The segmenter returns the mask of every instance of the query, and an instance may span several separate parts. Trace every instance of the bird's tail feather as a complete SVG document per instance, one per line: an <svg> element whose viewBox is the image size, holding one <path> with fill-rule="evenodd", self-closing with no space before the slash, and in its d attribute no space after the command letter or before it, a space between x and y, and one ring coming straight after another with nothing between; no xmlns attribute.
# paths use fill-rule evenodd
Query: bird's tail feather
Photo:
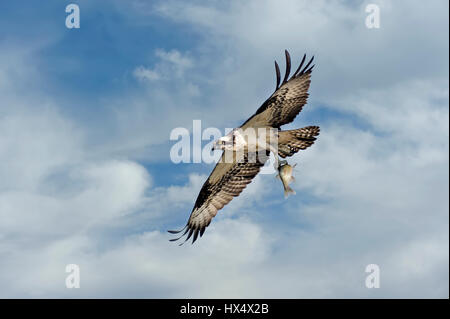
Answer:
<svg viewBox="0 0 450 319"><path fill-rule="evenodd" d="M293 130L281 131L279 132L278 145L278 154L283 158L291 156L300 150L306 149L313 144L320 132L320 128L317 126L310 126L302 128Z"/></svg>

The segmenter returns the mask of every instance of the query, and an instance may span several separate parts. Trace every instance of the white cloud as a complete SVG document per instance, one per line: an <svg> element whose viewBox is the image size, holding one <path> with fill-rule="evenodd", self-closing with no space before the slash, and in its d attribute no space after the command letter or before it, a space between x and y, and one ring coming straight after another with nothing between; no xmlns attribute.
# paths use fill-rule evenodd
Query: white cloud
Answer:
<svg viewBox="0 0 450 319"><path fill-rule="evenodd" d="M26 72L27 66L32 58L28 56L15 63L24 72L17 78L8 78L9 90L3 91L3 99L0 108L0 162L0 216L2 220L0 231L3 242L0 248L0 255L7 255L14 251L20 252L32 248L40 249L59 240L83 233L136 210L142 201L145 191L151 184L151 180L146 170L139 164L122 159L95 157L86 145L86 132L80 129L77 124L61 114L62 107L55 104L52 98L43 96L39 93L21 87L22 77L27 81L35 81L36 72ZM0 64L0 70L5 71L4 65Z"/></svg>
<svg viewBox="0 0 450 319"><path fill-rule="evenodd" d="M188 57L183 55L177 50L166 51L162 49L156 49L155 52L155 56L159 58L159 62L155 65L154 69L147 68L143 66L138 66L133 72L134 77L140 80L154 81L159 80L174 80L177 78L182 78L186 70L193 67L193 61ZM192 90L193 84L189 83L190 87L188 90ZM195 95L199 92L194 92Z"/></svg>
<svg viewBox="0 0 450 319"><path fill-rule="evenodd" d="M179 68L181 70L182 70L193 67L193 63L191 59L187 57L182 55L179 51L175 50L167 51L161 49L157 49L155 52L156 55L164 61L167 61Z"/></svg>
<svg viewBox="0 0 450 319"><path fill-rule="evenodd" d="M144 67L145 66L138 66L133 72L133 74L137 79L142 80L147 80L151 81L158 80L160 79L160 75L155 71Z"/></svg>
<svg viewBox="0 0 450 319"><path fill-rule="evenodd" d="M0 160L7 165L0 166L0 280L2 297L254 297L441 297L448 297L448 67L448 42L429 35L442 31L443 2L436 2L425 8L419 4L381 2L382 28L375 33L364 28L364 10L341 3L289 1L282 2L259 1L208 5L196 3L172 2L156 5L157 12L204 35L202 42L188 54L175 49L156 51L157 63L151 67L142 66L135 69L134 77L153 81L141 91L116 99L105 97L102 102L113 105L105 117L113 118L107 139L91 144L91 131L66 117L52 98L24 90L37 76L32 57L25 54L9 63L0 63L0 82L5 89L0 107ZM143 166L129 159L141 157L150 167L155 159L164 162L164 151L171 127L190 125L193 118L203 118L205 123L228 126L239 118L245 119L273 87L267 67L285 46L295 52L314 51L317 55L317 68L314 73L310 102L294 125L302 126L306 117L316 115L322 131L316 145L292 159L299 162L295 195L284 202L280 183L269 175L258 176L243 194L220 212L202 238L193 245L178 246L168 242L165 226L187 218L206 174L188 173L185 185L162 186L153 181ZM81 290L69 290L64 287L65 266L75 262L81 266ZM370 262L381 266L381 289L364 288L365 267ZM320 121L322 111L340 114Z"/></svg>

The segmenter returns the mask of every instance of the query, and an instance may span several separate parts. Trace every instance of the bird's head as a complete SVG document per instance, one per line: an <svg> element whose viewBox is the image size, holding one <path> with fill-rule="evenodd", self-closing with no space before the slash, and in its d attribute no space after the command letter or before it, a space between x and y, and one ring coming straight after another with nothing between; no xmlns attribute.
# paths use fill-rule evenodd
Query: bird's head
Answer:
<svg viewBox="0 0 450 319"><path fill-rule="evenodd" d="M229 134L220 138L213 143L212 150L233 150L234 138L232 133L230 134Z"/></svg>

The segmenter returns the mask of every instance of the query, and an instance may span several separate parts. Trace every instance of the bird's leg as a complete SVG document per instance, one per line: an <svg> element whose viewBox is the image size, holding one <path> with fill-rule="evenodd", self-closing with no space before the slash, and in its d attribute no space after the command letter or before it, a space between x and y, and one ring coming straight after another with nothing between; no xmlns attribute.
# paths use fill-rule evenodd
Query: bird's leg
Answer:
<svg viewBox="0 0 450 319"><path fill-rule="evenodd" d="M274 154L275 160L274 167L277 172L278 170L280 165L279 164L279 159L277 153L275 156Z"/></svg>
<svg viewBox="0 0 450 319"><path fill-rule="evenodd" d="M279 167L278 149L270 142L275 140L277 144L278 142L278 136L273 137L273 134L272 134L268 140L264 138L263 140L259 140L259 141L258 145L264 149L267 150L269 150L269 152L273 153L275 160L274 167L277 172Z"/></svg>
<svg viewBox="0 0 450 319"><path fill-rule="evenodd" d="M274 166L275 170L277 171L279 167L279 162L278 153L276 149L270 144L268 145L269 147L269 151L273 153L275 159Z"/></svg>
<svg viewBox="0 0 450 319"><path fill-rule="evenodd" d="M273 154L275 159L274 165L275 171L278 171L280 166L280 161L278 153L278 130L271 129L269 132L269 138L268 145L270 150Z"/></svg>

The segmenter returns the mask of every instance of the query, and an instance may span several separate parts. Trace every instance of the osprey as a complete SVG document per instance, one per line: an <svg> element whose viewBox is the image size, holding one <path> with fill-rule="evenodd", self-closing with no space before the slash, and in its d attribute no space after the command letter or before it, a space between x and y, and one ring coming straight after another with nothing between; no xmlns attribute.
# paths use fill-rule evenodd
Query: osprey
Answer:
<svg viewBox="0 0 450 319"><path fill-rule="evenodd" d="M206 228L219 211L235 197L239 196L242 191L258 173L268 159L271 151L273 153L278 166L278 156L285 158L312 145L319 133L319 126L310 126L298 129L282 131L280 127L285 124L291 123L307 102L311 73L314 65L311 66L314 58L313 56L305 66L306 53L301 61L299 66L289 79L291 60L289 53L285 49L286 69L283 81L281 83L280 70L275 60L275 66L277 81L274 93L258 108L256 112L238 128L213 143L213 149L223 150L221 158L202 187L186 225L183 229L176 231L169 230L169 233L175 234L184 231L180 237L170 240L175 241L188 234L183 244L193 236L192 244L205 233ZM247 131L259 132L251 138L242 133Z"/></svg>

